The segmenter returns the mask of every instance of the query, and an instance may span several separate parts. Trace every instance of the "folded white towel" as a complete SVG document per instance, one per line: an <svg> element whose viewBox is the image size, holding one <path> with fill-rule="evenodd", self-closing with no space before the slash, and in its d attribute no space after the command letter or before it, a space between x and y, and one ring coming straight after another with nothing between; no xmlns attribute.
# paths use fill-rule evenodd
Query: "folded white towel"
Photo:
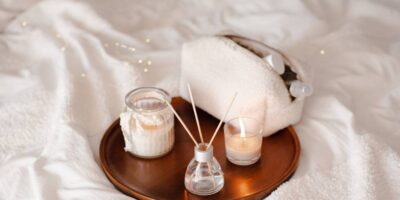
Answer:
<svg viewBox="0 0 400 200"><path fill-rule="evenodd" d="M232 40L222 36L215 36L201 38L184 44L182 51L180 90L180 95L185 99L190 101L186 85L190 82L193 92L196 105L217 118L221 119L234 93L238 91L238 96L231 109L226 119L241 116L253 117L264 123L264 136L267 136L300 120L304 99L298 98L292 101L287 88L281 76L262 59L247 49L242 47Z"/></svg>

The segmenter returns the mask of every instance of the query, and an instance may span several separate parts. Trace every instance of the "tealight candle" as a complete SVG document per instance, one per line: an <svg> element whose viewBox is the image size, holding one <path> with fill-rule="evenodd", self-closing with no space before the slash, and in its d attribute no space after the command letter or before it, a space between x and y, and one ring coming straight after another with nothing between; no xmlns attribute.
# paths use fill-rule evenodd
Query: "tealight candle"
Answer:
<svg viewBox="0 0 400 200"><path fill-rule="evenodd" d="M128 93L125 99L126 109L120 116L120 123L125 143L125 151L129 152L139 157L148 158L152 158L159 157L167 153L171 150L174 143L174 116L165 101L171 101L168 93L163 90L156 88L147 87L136 89Z"/></svg>
<svg viewBox="0 0 400 200"><path fill-rule="evenodd" d="M236 118L231 120L230 120L225 124L224 129L225 143L226 155L229 161L235 164L240 165L249 165L253 164L258 161L261 156L262 138L262 124L256 120L251 118Z"/></svg>

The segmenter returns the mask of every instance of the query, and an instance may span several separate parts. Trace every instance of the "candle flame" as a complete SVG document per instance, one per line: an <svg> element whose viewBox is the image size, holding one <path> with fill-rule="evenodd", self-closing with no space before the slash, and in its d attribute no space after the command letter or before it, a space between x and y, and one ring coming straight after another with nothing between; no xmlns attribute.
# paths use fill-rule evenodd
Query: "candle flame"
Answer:
<svg viewBox="0 0 400 200"><path fill-rule="evenodd" d="M240 133L240 137L244 138L245 136L245 126L242 118L239 118Z"/></svg>

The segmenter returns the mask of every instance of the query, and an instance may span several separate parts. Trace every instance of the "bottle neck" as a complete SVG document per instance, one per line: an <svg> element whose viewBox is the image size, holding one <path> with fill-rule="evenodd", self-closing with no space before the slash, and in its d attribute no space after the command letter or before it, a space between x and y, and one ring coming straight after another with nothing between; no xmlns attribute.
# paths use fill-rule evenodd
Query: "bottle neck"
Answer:
<svg viewBox="0 0 400 200"><path fill-rule="evenodd" d="M213 158L213 146L210 146L208 149L208 144L207 144L202 143L198 145L200 146L195 147L194 151L195 155L194 157L196 161L201 162L208 162L212 160Z"/></svg>

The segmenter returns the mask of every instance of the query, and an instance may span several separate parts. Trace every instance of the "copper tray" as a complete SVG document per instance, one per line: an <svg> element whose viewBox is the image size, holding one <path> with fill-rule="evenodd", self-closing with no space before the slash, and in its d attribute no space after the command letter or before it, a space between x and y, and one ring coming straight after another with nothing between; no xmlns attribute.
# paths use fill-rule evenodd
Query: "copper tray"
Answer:
<svg viewBox="0 0 400 200"><path fill-rule="evenodd" d="M155 159L148 160L135 157L123 150L124 142L118 119L111 126L103 136L100 147L100 158L101 166L106 175L116 188L128 195L141 199L260 199L266 196L270 193L291 176L297 168L300 152L300 146L298 138L293 128L289 127L263 140L262 155L261 159L256 163L250 166L243 167L234 165L226 159L225 154L223 134L223 130L221 129L214 141L214 155L220 163L224 173L225 180L225 184L222 190L215 195L202 197L192 194L185 190L184 183L184 176L187 165L192 158L194 145L179 122L175 119L175 142L173 150L165 156ZM172 104L193 133L197 133L195 121L191 105L187 102L180 98L174 98ZM198 113L204 136L207 142L212 134L218 123L217 119L204 112L199 109ZM200 141L198 135L196 140Z"/></svg>

